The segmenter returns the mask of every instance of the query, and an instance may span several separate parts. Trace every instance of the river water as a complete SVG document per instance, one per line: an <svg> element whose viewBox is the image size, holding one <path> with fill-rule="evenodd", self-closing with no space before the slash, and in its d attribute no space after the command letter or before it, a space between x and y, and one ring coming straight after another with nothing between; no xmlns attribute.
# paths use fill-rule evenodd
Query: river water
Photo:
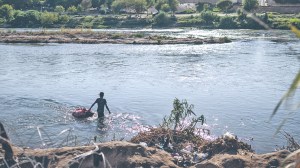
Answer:
<svg viewBox="0 0 300 168"><path fill-rule="evenodd" d="M0 121L4 123L13 143L21 146L40 147L54 147L88 143L97 135L97 141L104 141L123 138L128 139L139 130L148 125L157 126L162 120L164 116L170 113L174 98L185 99L195 106L194 110L197 115L203 114L206 118L206 124L214 136L219 136L228 131L251 144L258 153L273 151L278 146L286 145L286 141L280 134L273 136L280 123L285 118L289 118L283 129L300 141L299 127L300 121L292 102L283 105L273 119L269 121L272 111L281 97L289 87L299 69L300 44L298 39L288 31L220 30L138 30L139 33L159 34L173 36L218 37L227 36L235 41L225 44L183 45L133 45L111 44L0 44L0 101L1 105ZM70 113L75 106L83 106L87 108L95 101L100 91L104 92L112 115L107 114L106 127L99 126L94 118L86 120L75 120ZM110 30L112 31L127 32L133 30Z"/></svg>

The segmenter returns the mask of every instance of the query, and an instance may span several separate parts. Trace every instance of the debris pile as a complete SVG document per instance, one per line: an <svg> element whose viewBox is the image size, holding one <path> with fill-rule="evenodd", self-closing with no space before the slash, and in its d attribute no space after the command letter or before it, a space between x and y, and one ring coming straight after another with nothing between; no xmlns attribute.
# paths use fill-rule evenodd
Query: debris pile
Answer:
<svg viewBox="0 0 300 168"><path fill-rule="evenodd" d="M131 139L131 142L140 144L144 146L153 147L163 150L171 154L175 163L179 166L186 167L194 165L210 158L217 154L226 153L237 154L239 150L254 152L250 147L252 146L240 141L239 142L237 137L229 133L225 133L223 136L212 141L206 140L199 136L195 134L188 134L184 131L174 131L169 129L159 128L153 128L149 131L140 133L136 136Z"/></svg>

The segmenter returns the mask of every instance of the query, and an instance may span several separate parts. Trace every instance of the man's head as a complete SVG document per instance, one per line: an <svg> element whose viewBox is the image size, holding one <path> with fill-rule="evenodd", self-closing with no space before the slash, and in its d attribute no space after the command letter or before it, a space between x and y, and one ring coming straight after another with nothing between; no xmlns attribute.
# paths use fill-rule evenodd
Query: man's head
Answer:
<svg viewBox="0 0 300 168"><path fill-rule="evenodd" d="M102 99L104 97L104 93L102 92L101 91L99 95Z"/></svg>

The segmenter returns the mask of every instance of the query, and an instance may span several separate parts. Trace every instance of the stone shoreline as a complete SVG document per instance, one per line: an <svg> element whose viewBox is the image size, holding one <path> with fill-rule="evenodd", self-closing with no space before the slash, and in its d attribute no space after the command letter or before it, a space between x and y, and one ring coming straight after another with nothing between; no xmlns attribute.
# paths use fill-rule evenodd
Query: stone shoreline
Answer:
<svg viewBox="0 0 300 168"><path fill-rule="evenodd" d="M153 44L157 45L168 44L203 44L226 43L231 42L231 40L226 37L216 38L211 37L209 38L196 38L192 37L182 38L177 38L165 36L155 35L149 35L137 33L105 33L101 32L81 31L72 30L68 31L53 31L47 32L43 31L39 32L0 32L0 43L68 43L91 44L101 44L105 43L116 44L146 44L144 45Z"/></svg>

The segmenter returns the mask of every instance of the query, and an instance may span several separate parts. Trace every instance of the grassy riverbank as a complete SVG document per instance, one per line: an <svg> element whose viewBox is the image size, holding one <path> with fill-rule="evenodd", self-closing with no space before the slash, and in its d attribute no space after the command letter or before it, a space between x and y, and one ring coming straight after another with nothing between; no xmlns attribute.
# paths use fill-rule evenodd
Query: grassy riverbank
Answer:
<svg viewBox="0 0 300 168"><path fill-rule="evenodd" d="M173 15L165 13L160 13L154 16L144 14L140 15L131 15L127 14L119 15L104 15L96 13L88 14L84 13L80 14L74 14L50 12L41 12L34 10L30 10L28 11L16 11L11 19L0 18L0 27L5 28L84 28L96 29L109 28L171 28L186 27L206 29L266 29L266 27L273 29L289 29L289 25L292 24L299 28L300 28L300 14L283 14L275 13L247 14L238 12L225 14L220 12L204 11L200 13L184 14L179 14Z"/></svg>

